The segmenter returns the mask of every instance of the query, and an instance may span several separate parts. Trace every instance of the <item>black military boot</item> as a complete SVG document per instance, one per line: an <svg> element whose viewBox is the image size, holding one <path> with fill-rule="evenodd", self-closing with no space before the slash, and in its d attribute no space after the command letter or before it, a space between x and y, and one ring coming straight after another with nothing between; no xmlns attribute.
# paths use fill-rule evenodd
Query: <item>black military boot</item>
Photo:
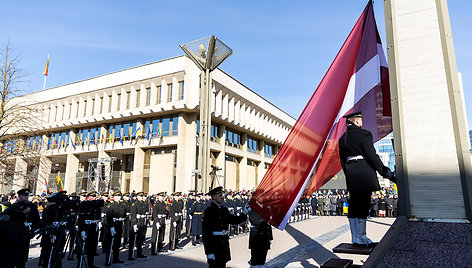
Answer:
<svg viewBox="0 0 472 268"><path fill-rule="evenodd" d="M151 243L151 255L157 255L156 248L156 243L154 242L155 243Z"/></svg>

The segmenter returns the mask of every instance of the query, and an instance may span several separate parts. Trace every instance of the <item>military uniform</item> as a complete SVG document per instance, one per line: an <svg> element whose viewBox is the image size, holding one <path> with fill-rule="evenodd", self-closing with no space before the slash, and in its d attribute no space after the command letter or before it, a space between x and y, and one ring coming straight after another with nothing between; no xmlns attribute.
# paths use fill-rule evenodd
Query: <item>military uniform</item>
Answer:
<svg viewBox="0 0 472 268"><path fill-rule="evenodd" d="M339 138L339 149L340 161L346 177L347 190L350 192L348 216L350 222L353 244L370 244L372 241L366 237L365 230L366 219L369 213L372 191L381 190L377 176L376 171L386 178L393 178L393 173L382 162L377 154L373 145L373 137L371 132L362 128L349 120L361 117L361 113L353 113L343 117L347 119L347 131Z"/></svg>
<svg viewBox="0 0 472 268"><path fill-rule="evenodd" d="M192 245L196 245L202 234L202 227L203 213L205 209L205 207L202 201L197 201L195 200L188 214L192 216L191 227L190 235L192 236Z"/></svg>
<svg viewBox="0 0 472 268"><path fill-rule="evenodd" d="M204 212L202 225L204 249L210 267L225 267L226 263L231 260L229 242L228 230L229 224L239 224L247 219L247 217L243 212L241 215L237 216L230 214L227 208L222 205L218 205L214 200ZM222 192L222 187L217 187L208 193L212 196ZM212 255L212 259L208 257Z"/></svg>
<svg viewBox="0 0 472 268"><path fill-rule="evenodd" d="M130 225L131 227L130 220L130 209L132 204L131 200L123 200L123 205L125 208L125 217L123 233L123 243L124 247L128 247L129 237L131 230ZM126 193L122 196L126 196L129 197L129 193Z"/></svg>
<svg viewBox="0 0 472 268"><path fill-rule="evenodd" d="M251 210L248 214L249 219L251 226L249 237L249 249L251 249L251 257L250 264L251 266L264 265L266 260L267 253L270 248L270 241L273 240L272 229L270 225L259 215L255 211Z"/></svg>
<svg viewBox="0 0 472 268"><path fill-rule="evenodd" d="M82 236L86 236L85 241L84 249L87 256L88 267L95 267L94 262L94 256L95 256L98 244L99 227L99 223L101 220L101 215L102 207L100 206L84 204L81 204L79 211L78 224L79 232ZM96 196L96 192L94 191L87 194L87 197ZM82 257L79 252L78 261L80 263ZM93 202L91 201L83 201L83 203L88 202Z"/></svg>
<svg viewBox="0 0 472 268"><path fill-rule="evenodd" d="M165 223L167 208L166 202L157 200L154 204L152 208L152 218L153 224L151 240L151 255L155 255L159 252L164 252L163 245L165 230ZM160 193L157 195L163 196L165 193ZM156 250L156 244L157 246L157 253Z"/></svg>
<svg viewBox="0 0 472 268"><path fill-rule="evenodd" d="M168 206L168 208L169 216L171 220L170 230L169 243L169 247L171 251L175 250L175 248L180 248L179 243L182 227L182 217L183 217L182 213L184 206L183 207L183 202L181 200L177 200L173 199ZM179 193L174 193L175 196L179 196L181 194Z"/></svg>
<svg viewBox="0 0 472 268"><path fill-rule="evenodd" d="M137 258L143 258L147 257L142 253L142 247L145 240L146 231L147 223L146 224L147 217L146 212L150 211L149 210L149 206L147 202L143 200L141 201L138 200L131 205L130 213L131 219L131 230L129 240L129 252L128 259L135 260L133 255L135 244L137 249ZM136 195L144 197L144 193L141 192Z"/></svg>
<svg viewBox="0 0 472 268"><path fill-rule="evenodd" d="M111 265L111 252L113 252L113 263L124 263L119 259L119 255L121 244L121 239L123 231L125 216L126 218L126 208L124 203L120 200L109 203L106 206L105 215L106 213L106 225L104 243L104 247L106 251L106 265ZM121 196L121 192L113 193L113 196Z"/></svg>

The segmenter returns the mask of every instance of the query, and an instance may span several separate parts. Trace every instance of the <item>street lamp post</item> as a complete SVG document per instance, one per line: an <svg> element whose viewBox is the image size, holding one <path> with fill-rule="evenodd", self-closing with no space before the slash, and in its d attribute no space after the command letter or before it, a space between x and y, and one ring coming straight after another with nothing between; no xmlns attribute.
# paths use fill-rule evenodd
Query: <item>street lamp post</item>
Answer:
<svg viewBox="0 0 472 268"><path fill-rule="evenodd" d="M211 89L212 81L211 72L216 68L227 58L234 52L221 41L214 36L210 36L181 45L180 46L193 62L198 66L201 71L200 96L199 106L200 110L199 148L198 164L201 176L197 187L200 192L207 192L211 186L209 174L210 172L209 162L210 158L210 139L211 117L211 112L210 108L211 102Z"/></svg>

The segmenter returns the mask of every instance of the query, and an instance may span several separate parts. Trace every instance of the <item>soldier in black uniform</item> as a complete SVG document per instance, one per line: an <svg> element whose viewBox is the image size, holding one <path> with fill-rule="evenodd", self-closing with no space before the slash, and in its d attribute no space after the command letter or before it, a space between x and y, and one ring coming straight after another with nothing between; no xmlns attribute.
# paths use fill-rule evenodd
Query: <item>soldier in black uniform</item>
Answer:
<svg viewBox="0 0 472 268"><path fill-rule="evenodd" d="M179 242L181 234L182 226L182 219L183 217L182 212L184 207L183 203L180 199L181 192L176 192L172 194L173 200L169 203L168 208L169 216L171 220L170 228L169 243L169 249L173 252L176 248L181 249Z"/></svg>
<svg viewBox="0 0 472 268"><path fill-rule="evenodd" d="M192 217L189 213L189 212L195 201L195 198L193 193L189 193L188 197L185 203L186 215L185 225L186 231L186 236L187 238L190 237L190 233Z"/></svg>
<svg viewBox="0 0 472 268"><path fill-rule="evenodd" d="M109 193L107 192L103 192L100 197L104 202L104 207L102 207L101 212L101 220L99 224L100 225L99 236L99 242L103 243L102 244L102 253L105 253L105 247L103 246L104 240L105 235L107 226L106 217L106 211L107 207L110 203L108 199L109 197ZM98 242L97 245L98 247Z"/></svg>
<svg viewBox="0 0 472 268"><path fill-rule="evenodd" d="M25 225L27 229L28 233L27 240L25 241L25 245L24 249L25 249L24 255L25 257L24 262L26 263L28 260L30 240L30 236L33 232L35 230L39 228L40 222L40 217L37 206L36 204L29 202L28 197L29 199L30 190L28 189L22 189L17 192L18 198L17 203L20 202L25 202L29 205L28 206L30 209L26 217Z"/></svg>
<svg viewBox="0 0 472 268"><path fill-rule="evenodd" d="M131 230L129 240L129 251L128 260L135 260L133 255L135 244L137 249L137 258L144 258L148 257L142 253L142 247L145 240L146 230L146 222L147 218L146 213L149 209L148 203L145 200L144 192L138 192L137 195L137 201L132 204L130 209L131 223Z"/></svg>
<svg viewBox="0 0 472 268"><path fill-rule="evenodd" d="M152 208L152 218L153 224L151 240L151 255L157 255L158 252L167 252L163 249L163 245L165 230L165 223L167 208L167 206L164 200L165 192L157 193L157 200L154 204ZM156 242L157 244L157 252L156 251Z"/></svg>
<svg viewBox="0 0 472 268"><path fill-rule="evenodd" d="M128 248L129 236L131 230L130 227L130 210L132 203L130 199L130 194L128 193L124 193L123 196L123 204L125 208L125 217L123 233L123 246L124 248Z"/></svg>
<svg viewBox="0 0 472 268"><path fill-rule="evenodd" d="M249 247L251 250L251 258L249 262L252 268L253 267L263 266L265 264L267 253L270 248L271 240L273 240L272 229L270 225L258 214L253 210L248 212L248 217L251 224L250 232L249 237Z"/></svg>
<svg viewBox="0 0 472 268"><path fill-rule="evenodd" d="M87 259L88 267L91 268L97 267L94 264L94 256L96 255L96 251L98 242L98 237L99 223L101 219L101 212L102 206L95 205L81 204L79 211L78 224L79 232L84 239L85 243L85 252L87 255ZM92 191L87 194L87 199L89 200L83 202L90 202L96 200L97 195L96 191ZM84 256L78 256L78 265L80 265L81 259Z"/></svg>
<svg viewBox="0 0 472 268"><path fill-rule="evenodd" d="M350 192L348 215L352 237L353 244L358 245L375 245L366 235L366 219L369 213L372 192L380 190L380 187L377 176L376 171L385 177L395 181L392 171L384 165L377 154L373 145L373 137L370 131L362 129L362 117L360 112L355 112L344 116L348 124L346 132L339 138L339 151L341 164L346 177L347 190Z"/></svg>
<svg viewBox="0 0 472 268"><path fill-rule="evenodd" d="M202 194L198 194L195 196L195 200L189 211L189 215L193 216L192 217L191 226L191 232L190 232L192 239L192 245L196 245L199 243L200 237L202 234L202 228L203 212L205 209L204 205L201 199Z"/></svg>
<svg viewBox="0 0 472 268"><path fill-rule="evenodd" d="M230 224L239 224L247 219L247 210L243 210L243 213L238 216L235 216L229 213L228 209L222 205L223 201L223 189L222 186L215 188L208 193L212 198L211 205L204 211L203 218L203 225L202 223L204 249L209 267L225 267L227 262L231 260L229 244L228 228Z"/></svg>
<svg viewBox="0 0 472 268"><path fill-rule="evenodd" d="M104 246L106 253L105 265L110 266L112 261L111 256L111 251L113 251L113 263L123 263L123 261L119 259L119 255L124 222L126 214L125 209L126 209L125 205L121 200L122 196L120 191L118 191L113 194L113 202L109 202L105 209L106 217L106 225L104 241Z"/></svg>

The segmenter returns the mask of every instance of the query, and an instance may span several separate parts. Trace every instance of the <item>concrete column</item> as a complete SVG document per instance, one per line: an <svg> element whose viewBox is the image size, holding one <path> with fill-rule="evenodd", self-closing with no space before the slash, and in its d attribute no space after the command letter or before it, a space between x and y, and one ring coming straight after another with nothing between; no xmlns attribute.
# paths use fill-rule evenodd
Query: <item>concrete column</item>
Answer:
<svg viewBox="0 0 472 268"><path fill-rule="evenodd" d="M195 165L197 156L196 155L196 137L197 129L196 118L197 120L196 114L182 113L179 117L177 151L176 184L176 190L186 192L190 190L194 190L195 188L191 189L195 178L191 170L198 169Z"/></svg>
<svg viewBox="0 0 472 268"><path fill-rule="evenodd" d="M102 113L105 114L110 112L109 107L111 100L111 99L108 94L109 93L104 92L103 95L103 104Z"/></svg>
<svg viewBox="0 0 472 268"><path fill-rule="evenodd" d="M244 103L242 103L240 110L240 126L244 127L245 125L246 118L245 116L246 108L246 104Z"/></svg>
<svg viewBox="0 0 472 268"><path fill-rule="evenodd" d="M146 105L146 88L143 83L142 85L141 83L140 88L140 101L138 107L140 108L144 108Z"/></svg>
<svg viewBox="0 0 472 268"><path fill-rule="evenodd" d="M233 122L234 121L235 107L234 97L231 97L230 101L229 99L228 110L228 120L229 122Z"/></svg>
<svg viewBox="0 0 472 268"><path fill-rule="evenodd" d="M215 109L214 116L216 117L220 117L222 113L222 94L222 90L221 90L217 92L215 99Z"/></svg>
<svg viewBox="0 0 472 268"><path fill-rule="evenodd" d="M121 88L121 94L119 102L120 100L120 106L118 110L118 111L122 111L126 110L127 102L127 98L129 98L128 94L125 89L126 88ZM131 104L130 102L130 106L131 108Z"/></svg>
<svg viewBox="0 0 472 268"><path fill-rule="evenodd" d="M79 99L79 104L77 118L82 118L84 117L85 105L84 99L81 96Z"/></svg>
<svg viewBox="0 0 472 268"><path fill-rule="evenodd" d="M111 103L112 101L111 110L112 111L108 111L112 113L117 111L118 105L118 94L116 90L113 90L112 93Z"/></svg>
<svg viewBox="0 0 472 268"><path fill-rule="evenodd" d="M56 106L53 104L50 105L49 121L47 122L51 123L55 122L56 110Z"/></svg>
<svg viewBox="0 0 472 268"><path fill-rule="evenodd" d="M157 104L158 104L157 101L157 97L158 93L156 84L153 82L151 82L151 86L150 91L151 89L150 100L150 105L151 107Z"/></svg>
<svg viewBox="0 0 472 268"><path fill-rule="evenodd" d="M64 110L64 104L62 104L58 103L57 110L56 121L59 122L63 120Z"/></svg>
<svg viewBox="0 0 472 268"><path fill-rule="evenodd" d="M70 193L72 192L76 192L76 175L78 171L79 165L79 157L72 152L73 148L74 147L70 146L68 148L67 154L66 165L66 169L64 181L64 189ZM76 135L76 134L73 129L69 133L69 134L71 141L75 141Z"/></svg>
<svg viewBox="0 0 472 268"><path fill-rule="evenodd" d="M163 104L167 103L168 91L168 87L165 80L161 80L161 103Z"/></svg>
<svg viewBox="0 0 472 268"><path fill-rule="evenodd" d="M240 111L241 105L240 100L238 100L235 105L234 110L234 124L239 125L240 123Z"/></svg>
<svg viewBox="0 0 472 268"><path fill-rule="evenodd" d="M237 190L241 189L246 185L247 185L247 141L247 135L246 133L242 133L241 135L242 147L243 153L243 157L240 163L239 164L239 189L235 189Z"/></svg>
<svg viewBox="0 0 472 268"><path fill-rule="evenodd" d="M39 162L36 187L35 192L36 194L40 194L47 190L46 184L51 174L52 162L49 158L46 157L41 155L39 161Z"/></svg>
<svg viewBox="0 0 472 268"><path fill-rule="evenodd" d="M129 102L130 104L128 109L133 109L137 107L136 105L137 95L137 91L135 87L133 86L131 86L131 89L128 95L128 98L130 98L130 102Z"/></svg>
<svg viewBox="0 0 472 268"><path fill-rule="evenodd" d="M144 164L145 153L143 149L141 147L141 142L137 142L135 146L134 151L134 156L133 171L131 176L130 187L130 191L131 191L135 190L137 192L144 190L143 189ZM137 128L141 127L142 130L143 128L143 119L139 119L137 123Z"/></svg>
<svg viewBox="0 0 472 268"><path fill-rule="evenodd" d="M70 119L71 108L71 104L67 99L64 104L64 111L63 120L65 121Z"/></svg>
<svg viewBox="0 0 472 268"><path fill-rule="evenodd" d="M220 125L220 131L219 135L220 139L219 138L219 143L221 147L221 151L217 158L216 159L216 166L217 166L223 169L216 174L223 174L224 176L226 173L226 167L225 162L226 162L225 158L226 152L226 142L225 144L226 136L225 134L226 126L222 125ZM221 181L219 182L224 184L222 185L226 185L226 182ZM225 176L225 180L226 180L226 176Z"/></svg>
<svg viewBox="0 0 472 268"><path fill-rule="evenodd" d="M257 177L255 183L254 181L254 185L256 189L259 183L262 179L264 174L265 164L265 160L264 162L265 156L265 142L262 140L260 140L260 145L262 149L261 149L259 154L260 156L260 160L261 160L257 168Z"/></svg>
<svg viewBox="0 0 472 268"><path fill-rule="evenodd" d="M16 158L15 163L15 168L13 178L13 190L17 191L22 189L25 188L27 181L26 177L27 173L27 164L25 160L21 158Z"/></svg>
<svg viewBox="0 0 472 268"><path fill-rule="evenodd" d="M173 99L172 97L172 102L174 102L178 101L179 95L179 84L176 77L173 77L172 80L172 93Z"/></svg>
<svg viewBox="0 0 472 268"><path fill-rule="evenodd" d="M76 119L78 114L78 103L76 99L72 99L71 102L71 106L70 117L69 117L72 121L72 119Z"/></svg>
<svg viewBox="0 0 472 268"><path fill-rule="evenodd" d="M224 98L223 96L222 105L222 119L225 120L228 118L228 111L229 98L228 94L225 94Z"/></svg>
<svg viewBox="0 0 472 268"><path fill-rule="evenodd" d="M99 94L95 94L95 103L94 108L93 115L97 115L100 114L101 107L103 104L101 100L101 98Z"/></svg>
<svg viewBox="0 0 472 268"><path fill-rule="evenodd" d="M93 113L93 107L94 105L92 97L90 95L88 96L87 97L86 113L86 117L90 117Z"/></svg>

